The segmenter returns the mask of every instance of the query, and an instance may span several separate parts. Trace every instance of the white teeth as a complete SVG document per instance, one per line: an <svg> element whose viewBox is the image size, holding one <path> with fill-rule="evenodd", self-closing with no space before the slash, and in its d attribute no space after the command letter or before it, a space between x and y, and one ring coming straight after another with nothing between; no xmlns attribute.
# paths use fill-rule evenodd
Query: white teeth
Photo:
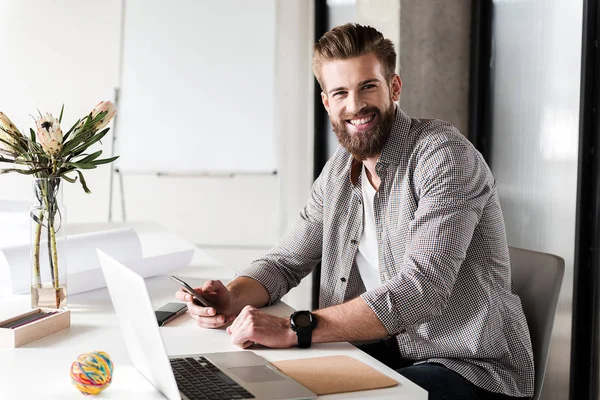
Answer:
<svg viewBox="0 0 600 400"><path fill-rule="evenodd" d="M374 117L375 116L370 116L372 117L358 119L354 119L350 120L350 123L354 125L361 125L369 123Z"/></svg>

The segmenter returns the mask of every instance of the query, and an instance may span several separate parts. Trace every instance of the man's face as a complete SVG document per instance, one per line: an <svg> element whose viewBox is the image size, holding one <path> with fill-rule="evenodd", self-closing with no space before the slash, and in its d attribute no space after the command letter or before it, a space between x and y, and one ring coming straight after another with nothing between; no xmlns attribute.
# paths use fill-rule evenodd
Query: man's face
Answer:
<svg viewBox="0 0 600 400"><path fill-rule="evenodd" d="M373 53L362 56L346 60L338 60L323 64L321 70L321 80L324 88L321 94L323 103L329 115L331 123L341 145L347 149L355 158L362 160L379 155L389 136L395 115L394 101L398 101L401 90L401 81L398 75L393 75L391 83L384 78L382 66Z"/></svg>

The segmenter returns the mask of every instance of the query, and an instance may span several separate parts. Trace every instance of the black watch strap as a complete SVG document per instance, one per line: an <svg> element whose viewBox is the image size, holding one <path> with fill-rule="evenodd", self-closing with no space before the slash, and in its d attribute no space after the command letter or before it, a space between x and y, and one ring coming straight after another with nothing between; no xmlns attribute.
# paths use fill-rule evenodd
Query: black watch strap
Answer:
<svg viewBox="0 0 600 400"><path fill-rule="evenodd" d="M309 348L311 347L312 337L312 329L301 329L296 332L298 339L298 347L301 348Z"/></svg>
<svg viewBox="0 0 600 400"><path fill-rule="evenodd" d="M296 333L298 341L298 348L307 348L311 347L312 341L312 330L316 327L317 323L314 314L307 310L303 310L294 312L290 317L290 328Z"/></svg>

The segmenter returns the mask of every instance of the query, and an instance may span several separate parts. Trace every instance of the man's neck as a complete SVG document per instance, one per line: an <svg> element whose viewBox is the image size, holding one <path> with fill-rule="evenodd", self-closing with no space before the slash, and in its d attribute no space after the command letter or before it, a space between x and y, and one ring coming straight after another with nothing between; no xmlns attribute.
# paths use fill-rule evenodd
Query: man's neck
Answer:
<svg viewBox="0 0 600 400"><path fill-rule="evenodd" d="M380 155L379 154L375 156L367 159L363 161L363 164L366 169L366 174L369 181L372 186L378 191L381 181L375 170L375 166L378 160Z"/></svg>

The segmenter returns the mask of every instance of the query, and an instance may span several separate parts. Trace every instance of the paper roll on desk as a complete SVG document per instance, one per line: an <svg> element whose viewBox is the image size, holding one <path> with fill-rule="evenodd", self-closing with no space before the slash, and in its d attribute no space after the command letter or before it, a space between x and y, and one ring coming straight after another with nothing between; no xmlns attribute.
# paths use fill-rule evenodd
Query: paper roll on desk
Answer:
<svg viewBox="0 0 600 400"><path fill-rule="evenodd" d="M66 261L67 269L67 289L69 294L74 294L100 288L106 286L96 251L97 248L124 264L144 277L156 276L189 265L193 257L194 249L190 244L187 249L144 258L141 243L137 233L131 228L118 229L68 236ZM16 294L30 291L31 280L30 243L4 247L0 246L0 292Z"/></svg>
<svg viewBox="0 0 600 400"><path fill-rule="evenodd" d="M30 204L22 201L16 201L0 200L0 248L17 244L27 243L30 235L30 221L29 214Z"/></svg>

